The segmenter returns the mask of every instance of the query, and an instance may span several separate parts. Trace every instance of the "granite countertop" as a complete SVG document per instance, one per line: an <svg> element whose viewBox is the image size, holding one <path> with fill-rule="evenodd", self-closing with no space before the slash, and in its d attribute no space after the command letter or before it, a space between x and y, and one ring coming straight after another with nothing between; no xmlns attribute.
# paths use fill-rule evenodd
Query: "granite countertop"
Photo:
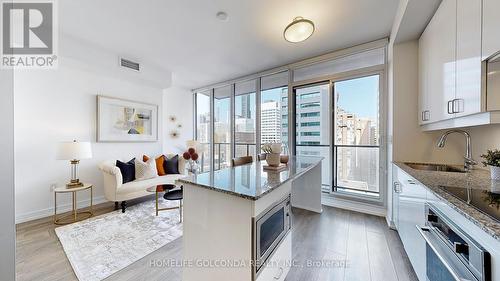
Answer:
<svg viewBox="0 0 500 281"><path fill-rule="evenodd" d="M279 172L263 170L263 166L267 163L264 161L258 162L254 162L250 164L234 167L230 167L215 171L198 174L194 174L184 178L177 180L177 182L190 184L237 196L251 200L256 200L280 186L286 182L298 177L322 162L323 157L295 156L291 156L287 168Z"/></svg>
<svg viewBox="0 0 500 281"><path fill-rule="evenodd" d="M414 169L401 162L394 162L394 164L403 170L423 185L425 186L439 198L447 202L449 206L453 208L463 215L493 237L500 240L500 222L447 192L441 186L448 186L475 189L490 191L493 189L498 190L500 187L500 182L491 180L489 171L482 169L475 169L467 173L456 173L432 171L427 171Z"/></svg>

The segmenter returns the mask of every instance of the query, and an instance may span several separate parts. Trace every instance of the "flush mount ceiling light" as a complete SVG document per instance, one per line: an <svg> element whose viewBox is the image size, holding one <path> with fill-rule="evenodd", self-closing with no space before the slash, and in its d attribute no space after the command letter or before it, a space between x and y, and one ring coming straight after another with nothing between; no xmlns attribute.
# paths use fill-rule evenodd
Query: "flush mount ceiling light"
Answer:
<svg viewBox="0 0 500 281"><path fill-rule="evenodd" d="M310 37L313 33L315 29L314 23L310 20L300 17L296 17L285 29L283 34L286 41L296 43L304 41Z"/></svg>
<svg viewBox="0 0 500 281"><path fill-rule="evenodd" d="M223 11L219 11L218 13L217 11L216 18L222 21L226 21L228 19L228 15L227 13Z"/></svg>

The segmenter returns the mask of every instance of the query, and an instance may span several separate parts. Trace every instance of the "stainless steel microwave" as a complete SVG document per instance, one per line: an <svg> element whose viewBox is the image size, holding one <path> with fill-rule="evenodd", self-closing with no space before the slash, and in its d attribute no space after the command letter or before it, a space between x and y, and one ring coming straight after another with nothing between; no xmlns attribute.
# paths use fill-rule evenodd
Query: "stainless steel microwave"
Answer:
<svg viewBox="0 0 500 281"><path fill-rule="evenodd" d="M254 255L256 271L257 273L281 242L291 228L291 215L290 194L281 200L275 203L263 213L254 219L254 242L253 240L254 248Z"/></svg>

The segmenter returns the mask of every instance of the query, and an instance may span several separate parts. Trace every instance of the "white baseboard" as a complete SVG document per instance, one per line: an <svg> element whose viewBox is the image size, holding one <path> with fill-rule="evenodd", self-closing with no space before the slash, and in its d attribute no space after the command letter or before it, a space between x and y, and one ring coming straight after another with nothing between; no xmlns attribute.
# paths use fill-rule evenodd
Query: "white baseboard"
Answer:
<svg viewBox="0 0 500 281"><path fill-rule="evenodd" d="M383 206L379 206L361 202L356 202L339 198L335 198L327 195L322 195L322 204L328 206L347 210L357 212L383 217L387 216L386 215L386 208Z"/></svg>
<svg viewBox="0 0 500 281"><path fill-rule="evenodd" d="M22 214L16 214L16 219L15 217L16 224L52 216L54 215L54 207L43 209L24 213ZM71 202L67 204L62 204L57 206L58 213L62 213L70 211L72 208ZM93 197L93 204L94 206L101 203L108 202L104 197L105 196ZM77 205L82 208L90 205L90 199L85 199L83 200L77 201Z"/></svg>

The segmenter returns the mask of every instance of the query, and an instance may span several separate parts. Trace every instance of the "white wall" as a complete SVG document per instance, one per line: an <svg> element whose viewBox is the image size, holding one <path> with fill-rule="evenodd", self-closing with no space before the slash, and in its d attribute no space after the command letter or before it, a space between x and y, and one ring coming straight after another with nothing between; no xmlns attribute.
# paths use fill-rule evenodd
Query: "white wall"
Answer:
<svg viewBox="0 0 500 281"><path fill-rule="evenodd" d="M63 39L58 70L17 70L14 75L15 107L15 143L16 223L52 215L54 202L51 186L55 184L62 185L69 180L69 161L55 160L57 143L63 141L70 141L74 139L92 142L93 158L80 161L80 180L94 184L94 197L97 203L103 201L103 178L97 166L101 161L119 159L128 160L143 153L150 155L160 155L163 149L163 86L170 83L170 73L164 73L165 80L164 84L158 82L160 74L154 75L130 72L118 68L117 56L97 48L85 47L75 47L72 39ZM155 104L159 105L159 141L150 143L96 143L96 98L97 94ZM70 197L58 199L58 210L68 210L70 206ZM88 204L88 195L81 193L78 199L82 206ZM87 56L90 52L101 61L96 62Z"/></svg>
<svg viewBox="0 0 500 281"><path fill-rule="evenodd" d="M186 141L193 139L193 107L194 99L191 90L184 88L174 86L164 90L163 99L164 117L164 135L163 150L167 153L183 153L186 149ZM172 138L170 134L174 130L180 134L177 138ZM176 117L176 122L172 122L168 119L171 115ZM176 127L180 124L181 128Z"/></svg>
<svg viewBox="0 0 500 281"><path fill-rule="evenodd" d="M2 112L2 118L0 118L0 126L2 129L0 140L0 145L2 153L0 160L0 187L1 189L0 204L0 271L2 280L15 280L15 252L14 197L14 133L13 88L13 71L9 70L0 70L0 90L1 96L0 101L0 112Z"/></svg>
<svg viewBox="0 0 500 281"><path fill-rule="evenodd" d="M418 63L418 40L414 40L409 42L393 45L393 89L394 93L393 102L393 161L400 161L431 162L433 161L446 162L454 159L448 157L452 154L451 149L441 150L434 149L439 137L439 133L423 133L418 124ZM452 144L449 148L455 149Z"/></svg>

